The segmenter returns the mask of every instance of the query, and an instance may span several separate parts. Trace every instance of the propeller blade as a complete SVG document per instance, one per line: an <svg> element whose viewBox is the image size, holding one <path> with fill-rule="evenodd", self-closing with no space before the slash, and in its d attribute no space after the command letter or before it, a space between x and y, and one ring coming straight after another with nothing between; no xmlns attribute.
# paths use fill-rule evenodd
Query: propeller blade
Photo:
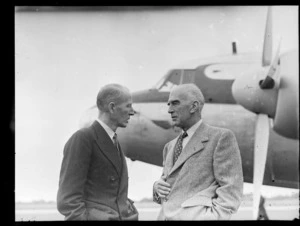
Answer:
<svg viewBox="0 0 300 226"><path fill-rule="evenodd" d="M254 169L253 184L254 188L253 195L253 218L255 221L258 217L261 189L263 182L265 170L266 160L268 148L269 134L269 119L267 115L265 114L259 114L256 123L255 135L254 158Z"/></svg>
<svg viewBox="0 0 300 226"><path fill-rule="evenodd" d="M279 56L280 50L281 40L280 38L279 44L278 46L276 55L270 67L266 77L260 84L261 89L270 89L274 88L275 84L274 78L276 77L274 76L277 70L279 61Z"/></svg>
<svg viewBox="0 0 300 226"><path fill-rule="evenodd" d="M265 31L263 48L262 65L263 67L268 66L270 65L272 58L272 8L270 7L268 7L267 19Z"/></svg>
<svg viewBox="0 0 300 226"><path fill-rule="evenodd" d="M274 59L267 75L268 76L272 77L273 78L275 73L278 66L279 58L280 50L281 42L281 38L280 38L277 50L276 55Z"/></svg>

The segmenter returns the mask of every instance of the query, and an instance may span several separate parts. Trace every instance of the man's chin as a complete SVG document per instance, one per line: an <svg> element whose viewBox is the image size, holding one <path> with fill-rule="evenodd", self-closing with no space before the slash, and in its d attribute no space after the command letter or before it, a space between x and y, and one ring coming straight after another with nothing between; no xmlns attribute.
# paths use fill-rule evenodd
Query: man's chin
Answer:
<svg viewBox="0 0 300 226"><path fill-rule="evenodd" d="M178 122L174 121L173 120L171 124L173 125L171 126L174 126L178 127Z"/></svg>
<svg viewBox="0 0 300 226"><path fill-rule="evenodd" d="M118 127L125 128L126 128L128 124L128 122L122 124Z"/></svg>

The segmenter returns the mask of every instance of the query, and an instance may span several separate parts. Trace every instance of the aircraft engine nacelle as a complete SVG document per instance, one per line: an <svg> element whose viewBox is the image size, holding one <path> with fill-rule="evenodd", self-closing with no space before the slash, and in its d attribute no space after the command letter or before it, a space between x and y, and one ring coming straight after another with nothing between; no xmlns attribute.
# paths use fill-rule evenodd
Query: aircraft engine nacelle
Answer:
<svg viewBox="0 0 300 226"><path fill-rule="evenodd" d="M274 119L274 125L273 129L279 134L288 138L295 139L299 139L299 113L298 92L299 76L298 72L299 68L298 61L299 60L298 51L292 51L284 54L280 57L280 64L276 72L277 80L273 89L261 89L260 84L266 76L266 72L265 68L245 78L244 76L236 79L232 86L232 93L234 98L238 104L251 111L258 114L265 114Z"/></svg>
<svg viewBox="0 0 300 226"><path fill-rule="evenodd" d="M294 139L299 139L299 96L298 86L299 84L299 60L298 51L293 51L288 53L284 54L280 57L280 81L276 111L274 121L274 125L273 129L278 133L286 137Z"/></svg>
<svg viewBox="0 0 300 226"><path fill-rule="evenodd" d="M278 91L277 89L270 89L262 90L259 85L260 81L264 79L266 72L265 70L262 70L257 72L257 71L252 74L249 73L249 76L243 76L236 79L232 85L232 93L234 98L236 102L248 110L255 113L262 113L267 115L272 118L275 116L276 110Z"/></svg>

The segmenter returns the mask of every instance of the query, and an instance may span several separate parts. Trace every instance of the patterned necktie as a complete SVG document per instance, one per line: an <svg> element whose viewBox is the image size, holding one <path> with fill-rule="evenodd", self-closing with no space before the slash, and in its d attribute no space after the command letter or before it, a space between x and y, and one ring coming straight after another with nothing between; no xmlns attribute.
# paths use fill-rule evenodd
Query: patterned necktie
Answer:
<svg viewBox="0 0 300 226"><path fill-rule="evenodd" d="M188 135L185 130L184 133L179 136L181 137L179 137L175 146L174 159L173 159L174 161L173 161L175 165L175 162L176 162L178 158L181 153L182 149L182 143L184 138L188 136Z"/></svg>
<svg viewBox="0 0 300 226"><path fill-rule="evenodd" d="M118 152L118 154L121 160L121 155L118 145L117 134L115 133L113 137L113 141L114 145L116 148Z"/></svg>

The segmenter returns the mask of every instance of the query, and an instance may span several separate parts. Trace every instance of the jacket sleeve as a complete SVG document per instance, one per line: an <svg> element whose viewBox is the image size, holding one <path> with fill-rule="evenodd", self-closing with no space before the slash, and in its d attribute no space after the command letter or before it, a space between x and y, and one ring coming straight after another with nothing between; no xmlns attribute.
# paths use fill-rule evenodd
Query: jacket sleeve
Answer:
<svg viewBox="0 0 300 226"><path fill-rule="evenodd" d="M59 183L59 187L57 195L57 206L58 210L61 214L65 216L65 220L87 220L85 205L83 201L84 188L87 177L92 152L91 145L86 135L83 131L77 131L69 140L66 144L64 148L64 153L61 167Z"/></svg>
<svg viewBox="0 0 300 226"><path fill-rule="evenodd" d="M168 149L168 147L167 149L169 143L168 143L164 146L163 153L163 164L162 162L163 168L163 172L161 178L165 178L166 175L165 174L164 168L165 164L166 157ZM161 199L154 189L154 183L153 186L153 201L159 204L161 204Z"/></svg>
<svg viewBox="0 0 300 226"><path fill-rule="evenodd" d="M218 187L216 191L217 197L212 200L213 204L212 210L217 212L217 215L221 217L230 215L233 213L235 213L240 205L243 193L243 180L242 163L239 149L238 144L234 135L232 131L228 130L224 130L220 137L214 153L213 163L214 175L220 187Z"/></svg>

